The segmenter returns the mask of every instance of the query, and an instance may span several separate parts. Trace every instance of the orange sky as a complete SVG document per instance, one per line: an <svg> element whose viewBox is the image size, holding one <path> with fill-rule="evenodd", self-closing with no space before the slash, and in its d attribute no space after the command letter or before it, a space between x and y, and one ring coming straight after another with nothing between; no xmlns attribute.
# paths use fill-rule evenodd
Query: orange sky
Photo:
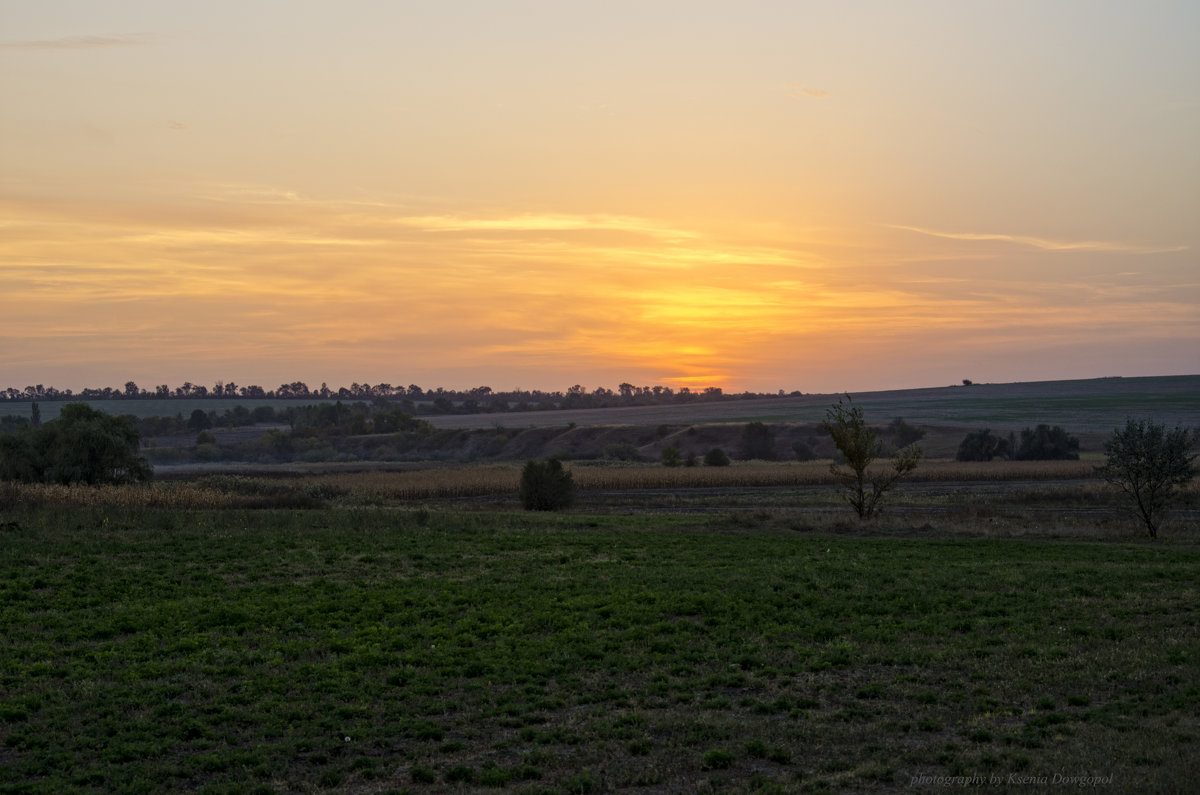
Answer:
<svg viewBox="0 0 1200 795"><path fill-rule="evenodd" d="M1200 146L1200 12L1193 3L860 2L460 3L285 2L174 4L0 3L0 387L205 383L416 383L423 386L561 389L634 383L826 392L991 381L1200 372Z"/></svg>

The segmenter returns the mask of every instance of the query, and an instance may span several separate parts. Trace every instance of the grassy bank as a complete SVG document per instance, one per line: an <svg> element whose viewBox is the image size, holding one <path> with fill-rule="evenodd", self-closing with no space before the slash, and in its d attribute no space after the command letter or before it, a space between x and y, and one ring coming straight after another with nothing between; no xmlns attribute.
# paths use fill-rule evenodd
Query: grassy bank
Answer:
<svg viewBox="0 0 1200 795"><path fill-rule="evenodd" d="M540 792L736 789L768 791L893 790L920 776L1047 777L1057 774L1105 776L1119 789L1182 789L1190 782L1200 709L1200 550L1193 545L1071 541L850 538L723 520L701 523L677 517L559 516L383 510L203 511L61 508L9 514L0 569L0 766L3 791L317 789L442 791L476 786Z"/></svg>

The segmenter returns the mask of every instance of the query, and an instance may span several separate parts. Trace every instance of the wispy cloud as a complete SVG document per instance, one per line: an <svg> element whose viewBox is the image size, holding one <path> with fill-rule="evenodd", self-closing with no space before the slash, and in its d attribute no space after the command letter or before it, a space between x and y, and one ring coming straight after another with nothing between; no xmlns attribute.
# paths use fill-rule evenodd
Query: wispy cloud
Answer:
<svg viewBox="0 0 1200 795"><path fill-rule="evenodd" d="M790 83L788 86L789 95L795 98L801 98L822 99L829 96L829 92L819 88L805 86L798 83Z"/></svg>
<svg viewBox="0 0 1200 795"><path fill-rule="evenodd" d="M688 239L696 237L695 233L662 225L636 217L612 215L521 214L503 218L470 218L438 215L405 217L397 219L396 223L429 231L445 231L449 232L470 231L560 232L573 231L614 231L644 234L659 238Z"/></svg>
<svg viewBox="0 0 1200 795"><path fill-rule="evenodd" d="M1147 254L1176 252L1187 250L1189 246L1150 246L1108 241L1075 241L1053 240L1031 236L996 233L946 232L912 226L890 224L886 227L944 239L971 241L994 241L1015 244L1050 251L1091 251Z"/></svg>
<svg viewBox="0 0 1200 795"><path fill-rule="evenodd" d="M0 43L0 48L23 50L78 50L141 46L151 43L151 37L146 34L120 34L118 35L87 35L60 37L56 39L4 41Z"/></svg>

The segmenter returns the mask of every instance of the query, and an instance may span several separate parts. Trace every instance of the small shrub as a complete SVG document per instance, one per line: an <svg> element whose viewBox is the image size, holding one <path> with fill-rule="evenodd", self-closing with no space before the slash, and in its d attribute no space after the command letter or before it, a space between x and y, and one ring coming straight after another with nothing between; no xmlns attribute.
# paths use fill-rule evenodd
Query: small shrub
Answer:
<svg viewBox="0 0 1200 795"><path fill-rule="evenodd" d="M580 795L593 792L597 790L597 784L595 779L591 772L585 770L568 780L565 785L567 792Z"/></svg>
<svg viewBox="0 0 1200 795"><path fill-rule="evenodd" d="M889 424L888 429L895 437L895 447L902 448L914 444L924 438L926 431L922 428L910 425L901 418L897 417Z"/></svg>
<svg viewBox="0 0 1200 795"><path fill-rule="evenodd" d="M705 454L704 459L705 466L730 466L730 457L720 448L714 447Z"/></svg>
<svg viewBox="0 0 1200 795"><path fill-rule="evenodd" d="M519 489L519 494L523 507L527 510L551 511L569 507L574 500L575 486L571 473L563 468L561 462L556 459L550 459L544 462L532 460L527 462L522 472Z"/></svg>
<svg viewBox="0 0 1200 795"><path fill-rule="evenodd" d="M661 456L663 465L669 467L678 467L682 463L680 451L675 446L668 446L662 450Z"/></svg>
<svg viewBox="0 0 1200 795"><path fill-rule="evenodd" d="M487 787L505 787L513 779L513 772L503 768L494 767L484 769L480 775L480 785Z"/></svg>
<svg viewBox="0 0 1200 795"><path fill-rule="evenodd" d="M611 459L625 461L639 461L643 459L635 445L625 442L620 443L613 443L606 445L603 449L603 457Z"/></svg>
<svg viewBox="0 0 1200 795"><path fill-rule="evenodd" d="M727 769L732 765L734 758L732 753L723 749L713 749L706 752L702 758L702 767L705 769Z"/></svg>
<svg viewBox="0 0 1200 795"><path fill-rule="evenodd" d="M811 444L804 441L798 440L792 443L792 449L798 461L810 461L816 459L817 455Z"/></svg>

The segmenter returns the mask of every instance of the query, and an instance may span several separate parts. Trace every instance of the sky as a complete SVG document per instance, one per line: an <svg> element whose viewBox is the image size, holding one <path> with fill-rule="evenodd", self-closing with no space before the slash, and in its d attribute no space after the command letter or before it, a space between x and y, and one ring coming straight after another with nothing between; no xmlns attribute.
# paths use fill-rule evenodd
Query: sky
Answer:
<svg viewBox="0 0 1200 795"><path fill-rule="evenodd" d="M1200 3L1015 0L863 2L661 0L392 2L0 0L0 387L245 383L374 384L557 390L635 385L826 393L988 382L1200 373Z"/></svg>

